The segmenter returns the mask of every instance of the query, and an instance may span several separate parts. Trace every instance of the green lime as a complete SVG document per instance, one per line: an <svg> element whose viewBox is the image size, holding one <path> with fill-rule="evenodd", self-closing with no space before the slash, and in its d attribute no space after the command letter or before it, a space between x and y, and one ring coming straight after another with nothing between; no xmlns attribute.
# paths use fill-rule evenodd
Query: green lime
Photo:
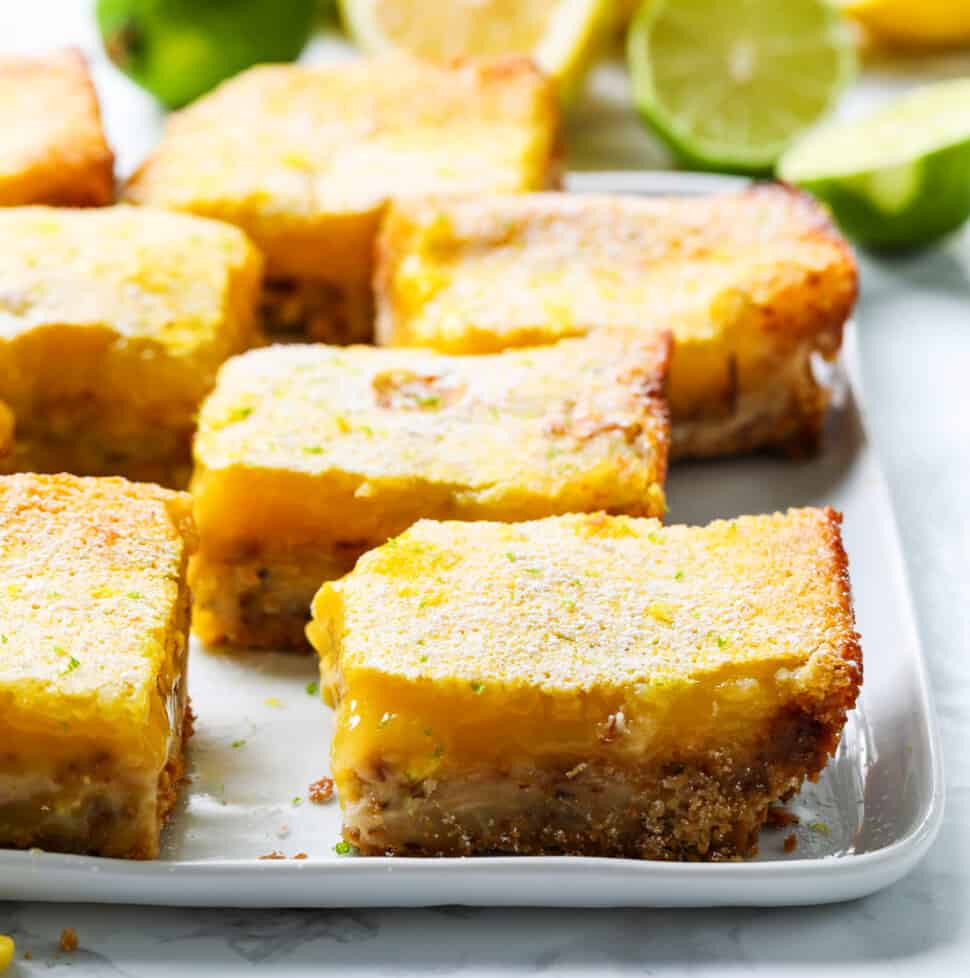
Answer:
<svg viewBox="0 0 970 978"><path fill-rule="evenodd" d="M105 50L117 66L169 108L180 107L241 70L261 62L290 61L297 57L308 39L317 11L317 0L123 0L97 0L96 15Z"/></svg>
<svg viewBox="0 0 970 978"><path fill-rule="evenodd" d="M680 162L699 169L759 174L768 173L791 140L827 113L855 71L855 55L851 38L841 18L825 0L648 0L640 8L628 35L628 53L636 103L647 124L664 140Z"/></svg>
<svg viewBox="0 0 970 978"><path fill-rule="evenodd" d="M862 244L879 248L902 248L924 244L960 226L970 215L970 78L927 85L896 100L862 121L826 125L797 142L779 162L779 176L803 187L827 203L845 232Z"/></svg>

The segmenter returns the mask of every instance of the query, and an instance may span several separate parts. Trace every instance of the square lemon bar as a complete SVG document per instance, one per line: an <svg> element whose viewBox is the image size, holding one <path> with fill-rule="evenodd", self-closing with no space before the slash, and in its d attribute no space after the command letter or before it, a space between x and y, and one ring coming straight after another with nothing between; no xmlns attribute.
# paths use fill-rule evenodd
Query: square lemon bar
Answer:
<svg viewBox="0 0 970 978"><path fill-rule="evenodd" d="M278 346L243 354L224 365L215 390L201 410L192 488L202 543L191 571L195 629L206 642L269 647L303 647L311 600L322 582L347 572L362 552L387 540L421 518L523 520L562 512L604 510L650 516L663 512L667 438L666 407L662 392L669 346L667 335L615 331L530 350L475 357L453 357L426 351L307 345Z"/></svg>
<svg viewBox="0 0 970 978"><path fill-rule="evenodd" d="M68 471L84 475L121 475L178 486L187 481L196 412L224 359L261 341L256 316L262 258L238 229L212 221L160 211L121 206L83 210L36 207L0 209L0 440L0 471Z"/></svg>
<svg viewBox="0 0 970 978"><path fill-rule="evenodd" d="M110 204L114 194L113 157L103 132L97 96L83 55L72 48L39 57L0 57L0 205L51 204L77 206Z"/></svg>
<svg viewBox="0 0 970 978"><path fill-rule="evenodd" d="M712 456L778 445L794 451L814 448L820 438L827 397L812 371L812 356L835 357L857 290L857 270L850 251L817 203L781 185L765 185L734 194L689 198L546 194L461 197L396 202L387 216L380 239L377 275L378 341L387 345L421 345L452 353L484 352L546 342L601 326L672 329L674 340L668 391L672 420L672 457Z"/></svg>
<svg viewBox="0 0 970 978"><path fill-rule="evenodd" d="M190 614L186 564L196 542L188 495L116 478L101 479L26 474L0 477L0 739L0 847L27 847L128 858L152 858L158 854L160 830L176 799L189 727L185 672Z"/></svg>
<svg viewBox="0 0 970 978"><path fill-rule="evenodd" d="M730 859L753 854L769 805L797 791L805 778L816 777L833 751L861 683L861 664L837 513L805 509L695 527L661 527L657 520L578 513L518 524L420 521L404 534L363 556L352 573L320 588L308 633L320 656L325 699L337 709L332 765L344 817L344 838L366 854L446 855L559 853L658 859Z"/></svg>
<svg viewBox="0 0 970 978"><path fill-rule="evenodd" d="M503 58L436 65L394 55L319 66L261 66L243 73L171 118L161 144L126 186L128 200L224 219L245 229L268 257L268 275L263 297L264 322L270 329L303 332L310 338L334 343L370 340L373 334L372 255L379 217L389 197L438 191L507 192L542 189L558 180L558 109L554 87L524 58Z"/></svg>

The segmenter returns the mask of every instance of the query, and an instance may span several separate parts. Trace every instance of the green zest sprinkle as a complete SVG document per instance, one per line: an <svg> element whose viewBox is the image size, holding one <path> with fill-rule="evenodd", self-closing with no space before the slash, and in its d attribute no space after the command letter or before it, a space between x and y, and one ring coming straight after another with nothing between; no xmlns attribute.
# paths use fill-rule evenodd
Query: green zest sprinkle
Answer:
<svg viewBox="0 0 970 978"><path fill-rule="evenodd" d="M305 689L307 694L311 696L315 696L319 690L319 685L317 681L312 681L307 683Z"/></svg>
<svg viewBox="0 0 970 978"><path fill-rule="evenodd" d="M245 739L239 739L231 742L231 747L237 749L243 747L246 743Z"/></svg>
<svg viewBox="0 0 970 978"><path fill-rule="evenodd" d="M525 572L533 576L541 574L541 568L529 567L525 568Z"/></svg>
<svg viewBox="0 0 970 978"><path fill-rule="evenodd" d="M719 648L723 648L730 642L730 638L722 636L717 636L717 644Z"/></svg>
<svg viewBox="0 0 970 978"><path fill-rule="evenodd" d="M647 535L647 539L652 543L660 543L660 538L656 532L650 531Z"/></svg>
<svg viewBox="0 0 970 978"><path fill-rule="evenodd" d="M682 581L684 577L684 571L678 570L674 576L675 581Z"/></svg>
<svg viewBox="0 0 970 978"><path fill-rule="evenodd" d="M0 643L5 644L7 644L8 640L8 638L5 634L1 634L3 635L0 635Z"/></svg>
<svg viewBox="0 0 970 978"><path fill-rule="evenodd" d="M68 664L62 675L67 675L76 670L80 666L80 662L75 657L71 656L69 659Z"/></svg>
<svg viewBox="0 0 970 978"><path fill-rule="evenodd" d="M295 806L298 806L302 804L302 798L299 796L294 796L291 803Z"/></svg>
<svg viewBox="0 0 970 978"><path fill-rule="evenodd" d="M244 420L250 416L253 410L252 407L246 406L241 407L237 407L230 412L229 419L232 422Z"/></svg>
<svg viewBox="0 0 970 978"><path fill-rule="evenodd" d="M830 835L830 828L825 824L821 822L814 822L809 825L812 830L824 835Z"/></svg>
<svg viewBox="0 0 970 978"><path fill-rule="evenodd" d="M53 591L48 592L48 598L53 600L62 597L62 593L55 590L51 590Z"/></svg>
<svg viewBox="0 0 970 978"><path fill-rule="evenodd" d="M341 840L334 845L334 852L338 855L345 855L356 854L356 847L345 841Z"/></svg>
<svg viewBox="0 0 970 978"><path fill-rule="evenodd" d="M132 600L139 600L143 597L139 592L135 591L128 591L126 597Z"/></svg>
<svg viewBox="0 0 970 978"><path fill-rule="evenodd" d="M55 653L60 656L63 656L67 654L65 650L62 646L58 645L54 645L53 648Z"/></svg>
<svg viewBox="0 0 970 978"><path fill-rule="evenodd" d="M473 682L468 683L473 692L477 695L481 695L485 691L486 687L485 683L479 682Z"/></svg>
<svg viewBox="0 0 970 978"><path fill-rule="evenodd" d="M437 395L432 394L417 398L418 402L421 407L424 408L436 407L440 405L442 399Z"/></svg>
<svg viewBox="0 0 970 978"><path fill-rule="evenodd" d="M508 560L513 562L517 560L518 556L512 552L506 552L505 556Z"/></svg>
<svg viewBox="0 0 970 978"><path fill-rule="evenodd" d="M428 655L426 654L422 654L419 658L419 662L424 663L428 661Z"/></svg>
<svg viewBox="0 0 970 978"><path fill-rule="evenodd" d="M323 453L323 447L316 445L318 446L304 446L302 450L304 453L316 455Z"/></svg>

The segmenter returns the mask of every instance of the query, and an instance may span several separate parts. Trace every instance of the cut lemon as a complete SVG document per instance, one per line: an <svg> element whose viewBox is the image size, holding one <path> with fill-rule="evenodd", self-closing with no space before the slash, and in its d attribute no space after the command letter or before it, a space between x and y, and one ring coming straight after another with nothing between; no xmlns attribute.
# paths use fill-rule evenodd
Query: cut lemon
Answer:
<svg viewBox="0 0 970 978"><path fill-rule="evenodd" d="M574 91L615 20L614 0L459 0L433 5L421 0L340 0L343 22L357 45L370 54L402 50L429 60L445 60L468 55L477 56L513 53L531 56L545 73L557 80L565 96Z"/></svg>
<svg viewBox="0 0 970 978"><path fill-rule="evenodd" d="M894 45L906 47L944 47L970 44L970 4L956 0L890 0L840 0L840 6L845 13L861 23L876 38Z"/></svg>
<svg viewBox="0 0 970 978"><path fill-rule="evenodd" d="M844 22L824 0L649 0L640 7L628 36L628 52L636 101L641 114L681 162L700 169L754 173L768 173L791 140L828 112L855 70L855 51Z"/></svg>
<svg viewBox="0 0 970 978"><path fill-rule="evenodd" d="M779 164L779 176L810 191L829 205L843 229L862 244L884 248L921 245L961 225L970 215L970 78L927 85L898 99L861 122L835 124L821 128L792 147Z"/></svg>

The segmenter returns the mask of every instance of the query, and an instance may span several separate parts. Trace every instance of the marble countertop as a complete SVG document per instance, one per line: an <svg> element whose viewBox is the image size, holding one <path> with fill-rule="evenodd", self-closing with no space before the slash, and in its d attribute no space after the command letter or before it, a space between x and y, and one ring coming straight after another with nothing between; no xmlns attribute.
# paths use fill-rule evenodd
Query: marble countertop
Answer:
<svg viewBox="0 0 970 978"><path fill-rule="evenodd" d="M816 908L760 910L481 910L453 907L419 910L242 911L0 903L0 933L13 934L19 947L14 976L67 973L74 976L269 975L303 976L328 971L343 975L521 975L548 972L569 975L762 975L780 978L835 976L950 976L970 974L970 505L967 488L970 473L970 236L961 236L930 252L891 260L863 259L863 289L858 315L869 431L877 445L890 483L938 712L947 772L947 806L943 829L926 859L910 876L884 892L854 903ZM662 165L663 156L637 126L622 98L622 77L607 70L596 74L588 97L573 111L571 163L578 168L620 168ZM95 50L85 2L78 0L34 0L0 8L0 49L38 49L68 42ZM848 102L850 113L919 77L969 73L966 58L953 57L922 64L884 64L870 70ZM122 130L130 116L150 110L143 95L98 63L96 80L106 97L109 134ZM72 954L58 950L58 936L66 926L76 929L81 944ZM122 155L121 166L129 168L143 149L135 146Z"/></svg>

